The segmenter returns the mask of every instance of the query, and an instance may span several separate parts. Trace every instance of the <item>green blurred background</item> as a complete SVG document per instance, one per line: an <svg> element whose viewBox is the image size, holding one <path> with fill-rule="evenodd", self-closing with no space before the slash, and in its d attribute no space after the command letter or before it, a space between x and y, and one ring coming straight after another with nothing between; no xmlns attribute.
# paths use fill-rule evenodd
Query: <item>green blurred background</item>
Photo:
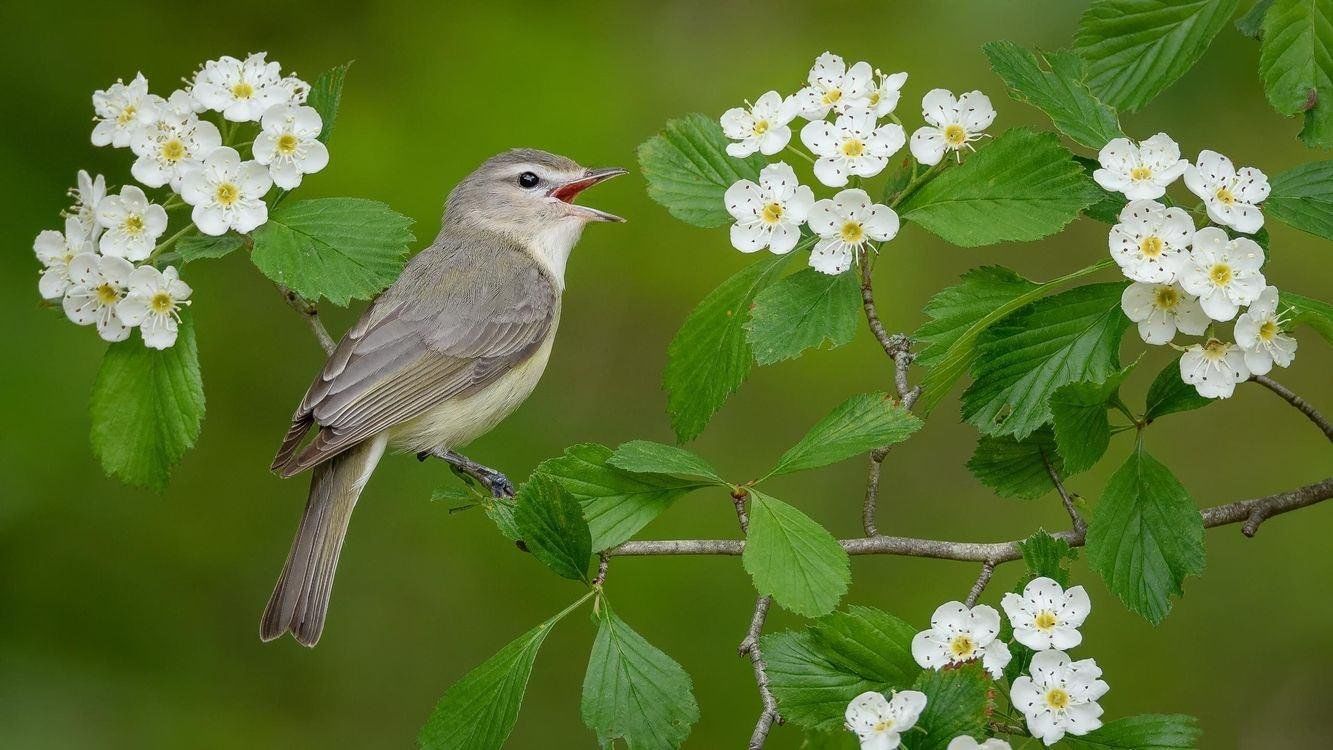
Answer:
<svg viewBox="0 0 1333 750"><path fill-rule="evenodd" d="M0 268L9 350L0 393L0 748L407 747L442 691L466 671L579 593L502 540L481 512L456 513L428 501L433 488L453 481L443 465L389 457L364 495L345 549L328 627L317 650L257 640L257 621L305 502L305 479L281 482L265 469L321 354L305 327L242 255L189 267L209 411L202 436L162 496L106 480L88 449L87 397L104 345L38 302L31 238L56 220L78 167L127 179L128 153L90 146L91 92L140 69L163 95L205 59L262 49L306 78L353 58L327 171L307 179L301 193L380 198L415 219L419 247L435 235L445 192L485 156L514 145L542 146L589 163L634 166L634 148L669 118L691 110L714 114L771 88L793 92L822 50L911 74L899 111L913 128L921 95L934 86L988 91L1000 113L993 130L1045 122L1037 111L1009 100L979 46L998 38L1053 50L1069 42L1083 4L1067 2L725 3L301 3L160 4L71 2L3 4L0 199L7 215ZM1079 655L1097 657L1113 690L1103 702L1109 718L1141 712L1186 712L1202 717L1206 748L1317 747L1332 731L1333 643L1332 503L1274 520L1249 541L1233 526L1208 533L1209 569L1160 628L1127 613L1081 562L1074 572L1096 604ZM598 188L590 202L631 218L626 226L592 226L571 263L561 336L545 379L528 404L468 453L518 478L574 441L670 440L659 383L667 342L695 302L746 261L720 231L701 231L672 220L634 175ZM737 559L617 559L607 587L622 616L692 673L703 714L688 747L741 747L759 707L750 669L735 653L754 598ZM1301 416L1261 388L1246 384L1231 402L1161 421L1146 438L1203 506L1280 490L1327 476L1330 448ZM975 439L951 398L918 436L891 454L880 528L887 532L987 541L1065 525L1055 496L1023 504L995 499L963 469ZM1170 131L1189 155L1210 147L1274 173L1323 155L1301 147L1297 127L1268 108L1256 77L1258 46L1228 27L1194 70L1124 126L1137 137ZM864 330L854 345L758 371L693 446L733 477L753 476L846 394L887 387L889 368ZM877 271L882 314L891 330L914 330L925 299L972 266L1002 262L1034 278L1050 278L1104 256L1105 227L1085 220L1048 242L962 250L909 226L889 248ZM592 626L577 615L557 629L540 656L511 747L592 747L577 708ZM857 558L849 601L883 607L924 626L936 603L965 595L976 565L891 558ZM777 483L772 489L843 535L857 534L864 467L859 460ZM1271 282L1312 296L1330 296L1329 247L1280 225L1272 227ZM687 497L645 531L645 537L733 536L735 521L724 495ZM1294 368L1275 376L1333 412L1329 348L1306 330ZM1130 443L1121 435L1104 464L1072 484L1093 499ZM1170 352L1151 350L1126 390L1133 405ZM1021 571L1005 566L984 600L994 604ZM777 728L772 747L797 747L797 729ZM327 310L328 323L339 333L358 311ZM800 624L777 612L772 629ZM1143 349L1128 335L1127 356Z"/></svg>

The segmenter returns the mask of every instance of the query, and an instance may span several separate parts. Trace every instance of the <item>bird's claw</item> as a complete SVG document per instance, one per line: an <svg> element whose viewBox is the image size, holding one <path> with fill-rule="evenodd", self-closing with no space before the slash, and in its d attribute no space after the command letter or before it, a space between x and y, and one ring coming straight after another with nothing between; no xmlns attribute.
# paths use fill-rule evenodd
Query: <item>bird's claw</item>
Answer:
<svg viewBox="0 0 1333 750"><path fill-rule="evenodd" d="M516 493L516 489L510 480L503 474L497 471L487 469L481 480L495 499L504 499L513 498Z"/></svg>

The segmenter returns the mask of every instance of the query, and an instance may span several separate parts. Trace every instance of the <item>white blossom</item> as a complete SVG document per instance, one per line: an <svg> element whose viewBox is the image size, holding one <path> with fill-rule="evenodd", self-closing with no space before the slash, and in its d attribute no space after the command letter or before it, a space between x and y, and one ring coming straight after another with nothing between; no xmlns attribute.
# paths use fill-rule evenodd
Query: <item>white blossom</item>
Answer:
<svg viewBox="0 0 1333 750"><path fill-rule="evenodd" d="M1198 297L1202 308L1212 319L1219 321L1231 320L1237 313L1240 306L1252 303L1265 288L1266 282L1261 270L1265 255L1261 247L1250 238L1229 239L1224 231L1215 227L1207 227L1196 232L1193 243L1193 251L1188 256L1178 276L1182 287L1189 293Z"/></svg>
<svg viewBox="0 0 1333 750"><path fill-rule="evenodd" d="M33 245L34 253L43 266L43 271L39 280L39 291L44 299L52 300L61 298L71 285L70 264L79 254L95 252L95 246L91 238L91 228L72 215L65 218L65 231L45 230L37 235Z"/></svg>
<svg viewBox="0 0 1333 750"><path fill-rule="evenodd" d="M96 146L128 147L138 130L147 122L150 115L148 85L147 81L140 72L128 85L120 79L106 89L94 92L92 100L97 122L92 132L91 141Z"/></svg>
<svg viewBox="0 0 1333 750"><path fill-rule="evenodd" d="M891 699L887 699L880 693L871 691L860 694L850 702L845 713L845 727L857 735L862 750L892 750L900 745L900 735L914 727L927 703L927 696L919 691L906 690L893 693Z"/></svg>
<svg viewBox="0 0 1333 750"><path fill-rule="evenodd" d="M1297 346L1297 340L1283 333L1283 322L1277 314L1279 296L1277 287L1268 286L1236 321L1234 332L1236 342L1244 352L1244 362L1252 375L1263 375L1269 372L1274 364L1286 368L1292 363Z"/></svg>
<svg viewBox="0 0 1333 750"><path fill-rule="evenodd" d="M167 100L161 100L154 107L153 121L137 133L132 144L133 151L139 157L131 167L131 172L135 179L149 187L159 187L169 184L173 190L179 192L183 175L222 144L221 134L213 123L200 119L191 109L189 97L184 91L177 91Z"/></svg>
<svg viewBox="0 0 1333 750"><path fill-rule="evenodd" d="M859 62L848 69L844 59L827 51L818 57L808 76L808 86L801 89L794 95L794 105L799 114L810 120L820 120L826 117L830 111L841 113L853 108L863 108L867 106L872 86L873 71L867 62Z"/></svg>
<svg viewBox="0 0 1333 750"><path fill-rule="evenodd" d="M273 185L268 169L254 161L242 162L238 153L230 147L221 147L216 149L198 166L191 169L183 179L181 195L185 202L193 206L192 219L202 233L214 236L222 235L232 228L244 235L268 221L268 209L263 197Z"/></svg>
<svg viewBox="0 0 1333 750"><path fill-rule="evenodd" d="M908 75L905 71L888 75L876 69L875 76L879 81L873 82L867 97L867 107L878 117L884 117L890 114L895 110L900 98L901 89L908 79Z"/></svg>
<svg viewBox="0 0 1333 750"><path fill-rule="evenodd" d="M1058 650L1045 650L1034 655L1030 667L1031 676L1023 675L1014 680L1010 695L1014 707L1024 714L1029 732L1049 747L1067 735L1085 735L1101 726L1102 709L1097 702L1110 688L1101 678L1102 672L1092 658L1072 662L1067 654Z"/></svg>
<svg viewBox="0 0 1333 750"><path fill-rule="evenodd" d="M1111 256L1121 268L1125 276L1134 281L1153 283L1167 283L1173 281L1184 262L1195 234L1195 226L1188 213L1181 208L1173 207L1169 208L1153 200L1133 200L1126 204L1119 216L1119 222L1111 229L1108 239Z"/></svg>
<svg viewBox="0 0 1333 750"><path fill-rule="evenodd" d="M938 670L946 666L959 664L980 658L984 667L998 680L1012 657L1006 642L997 639L1001 624L1000 613L991 606L981 605L969 608L960 602L952 601L939 606L932 616L930 629L917 633L911 644L912 655L919 665L925 668Z"/></svg>
<svg viewBox="0 0 1333 750"><path fill-rule="evenodd" d="M902 148L905 138L902 126L892 123L878 126L874 113L865 109L854 109L839 115L834 123L820 120L808 123L801 131L801 139L818 157L813 170L820 182L828 186L839 187L846 185L850 176L872 177L884 169L890 157Z"/></svg>
<svg viewBox="0 0 1333 750"><path fill-rule="evenodd" d="M1129 200L1156 199L1164 195L1168 186L1186 172L1189 162L1181 158L1178 144L1164 133L1159 133L1137 144L1127 138L1116 138L1107 143L1099 153L1100 168L1094 171L1093 178L1100 186L1109 191L1123 193Z"/></svg>
<svg viewBox="0 0 1333 750"><path fill-rule="evenodd" d="M889 206L873 203L865 191L858 189L840 191L834 198L819 200L811 208L808 223L811 230L821 237L811 254L810 265L825 274L835 275L846 271L851 265L857 251L871 242L884 242L896 236L900 226L899 216Z"/></svg>
<svg viewBox="0 0 1333 750"><path fill-rule="evenodd" d="M967 92L956 98L947 89L937 88L927 93L922 100L923 117L928 124L912 133L910 151L920 163L933 166L939 163L947 151L959 152L965 147L971 149L970 142L984 136L983 131L995 120L996 112L988 97L979 91Z"/></svg>
<svg viewBox="0 0 1333 750"><path fill-rule="evenodd" d="M100 337L108 342L124 341L130 335L130 328L118 315L117 306L125 298L134 265L122 258L83 253L74 258L69 267L71 285L63 298L63 309L70 320L79 325L95 324Z"/></svg>
<svg viewBox="0 0 1333 750"><path fill-rule="evenodd" d="M226 120L237 122L258 121L269 108L276 104L289 103L293 98L294 86L281 77L281 63L267 61L265 52L251 54L243 61L231 56L226 56L206 62L196 75L191 88L191 95L207 109L221 113Z"/></svg>
<svg viewBox="0 0 1333 750"><path fill-rule="evenodd" d="M1128 318L1138 324L1139 334L1146 344L1161 345L1170 342L1177 331L1190 335L1203 335L1211 321L1201 308L1196 298L1188 294L1176 283L1153 284L1134 281L1122 293L1121 307Z"/></svg>
<svg viewBox="0 0 1333 750"><path fill-rule="evenodd" d="M966 735L953 738L945 750L1011 750L1010 744L1002 739L994 738L990 738L980 743L971 737Z"/></svg>
<svg viewBox="0 0 1333 750"><path fill-rule="evenodd" d="M1188 347L1181 356L1179 363L1182 379L1185 383L1193 385L1200 396L1207 398L1229 398L1234 392L1235 385L1248 379L1250 375L1243 351L1236 345L1213 338L1202 344L1195 344Z"/></svg>
<svg viewBox="0 0 1333 750"><path fill-rule="evenodd" d="M726 137L734 141L726 146L726 150L729 155L740 158L748 157L756 152L771 156L785 149L791 138L790 122L796 115L794 98L784 99L777 91L768 91L757 99L748 109L739 107L730 109L722 115L720 122Z"/></svg>
<svg viewBox="0 0 1333 750"><path fill-rule="evenodd" d="M117 313L122 321L131 326L139 326L144 343L148 348L163 349L171 347L176 342L180 318L179 307L189 304L188 299L193 290L181 280L175 268L170 266L161 272L156 267L144 265L134 270L128 277L128 293L117 306Z"/></svg>
<svg viewBox="0 0 1333 750"><path fill-rule="evenodd" d="M737 221L731 228L731 240L734 247L743 252L754 252L767 246L774 254L786 254L794 248L800 237L800 227L807 219L814 202L813 193L809 187L800 185L794 170L783 161L767 166L761 171L758 184L748 180L742 180L730 186L723 197L728 211Z"/></svg>
<svg viewBox="0 0 1333 750"><path fill-rule="evenodd" d="M1022 594L1006 593L1001 602L1013 628L1013 636L1016 641L1034 650L1074 648L1083 638L1078 630L1090 612L1090 599L1082 586L1075 586L1067 590L1050 577L1038 577L1027 583Z"/></svg>
<svg viewBox="0 0 1333 750"><path fill-rule="evenodd" d="M142 189L133 185L125 185L121 190L120 194L106 197L99 206L96 215L98 225L106 230L100 237L99 248L103 254L133 261L146 260L154 247L157 239L166 229L168 220L167 213L162 206L150 203Z"/></svg>
<svg viewBox="0 0 1333 750"><path fill-rule="evenodd" d="M1184 173L1184 182L1191 192L1203 200L1209 217L1215 222L1247 234L1253 234L1263 227L1264 219L1258 205L1269 196L1270 188L1266 175L1255 167L1247 167L1237 170L1229 158L1216 152L1205 149Z"/></svg>
<svg viewBox="0 0 1333 750"><path fill-rule="evenodd" d="M290 75L280 80L278 86L286 98L285 103L297 106L306 104L311 87L310 84L294 75Z"/></svg>
<svg viewBox="0 0 1333 750"><path fill-rule="evenodd" d="M101 230L96 220L96 212L101 202L106 196L107 191L105 176L98 174L95 179L85 170L79 170L76 179L76 187L70 191L71 196L75 198L75 203L71 208L69 212L74 215L86 226L92 228L91 239L96 240Z"/></svg>
<svg viewBox="0 0 1333 750"><path fill-rule="evenodd" d="M318 138L322 129L322 119L313 107L281 104L271 107L264 115L261 122L262 130L254 141L253 152L256 162L268 166L274 184L289 191L299 186L303 175L318 172L328 165L329 155L327 148Z"/></svg>

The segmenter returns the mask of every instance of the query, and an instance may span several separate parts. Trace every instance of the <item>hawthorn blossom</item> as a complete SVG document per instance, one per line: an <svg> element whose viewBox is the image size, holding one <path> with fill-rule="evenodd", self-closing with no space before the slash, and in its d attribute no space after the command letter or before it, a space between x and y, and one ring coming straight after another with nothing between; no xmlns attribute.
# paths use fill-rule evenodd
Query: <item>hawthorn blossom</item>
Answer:
<svg viewBox="0 0 1333 750"><path fill-rule="evenodd" d="M740 158L748 157L757 151L765 155L773 155L783 150L791 140L791 130L789 124L796 114L794 99L784 99L777 91L769 91L758 98L748 109L739 107L727 110L721 117L721 125L727 138L736 141L727 145L726 150L729 155Z"/></svg>
<svg viewBox="0 0 1333 750"><path fill-rule="evenodd" d="M179 192L184 174L223 144L220 133L214 124L200 119L191 109L189 97L184 91L177 91L167 100L163 100L156 105L153 122L138 132L131 146L138 158L131 168L132 176L142 184L154 188L169 184L173 190Z"/></svg>
<svg viewBox="0 0 1333 750"><path fill-rule="evenodd" d="M1168 283L1174 280L1188 253L1195 234L1195 226L1188 213L1177 207L1168 208L1153 200L1132 200L1121 210L1119 221L1110 231L1108 240L1111 256L1121 268L1125 276L1134 281L1153 283Z"/></svg>
<svg viewBox="0 0 1333 750"><path fill-rule="evenodd" d="M1236 342L1244 352L1244 362L1252 375L1263 375L1269 372L1274 364L1286 368L1292 363L1297 346L1297 340L1283 333L1283 322L1276 313L1279 300L1278 289L1269 285L1236 321L1234 332Z"/></svg>
<svg viewBox="0 0 1333 750"><path fill-rule="evenodd" d="M60 299L71 286L70 264L79 254L95 252L95 247L91 239L91 229L75 216L66 216L64 232L53 230L44 230L37 235L33 245L34 253L44 267L39 282L39 292L45 300Z"/></svg>
<svg viewBox="0 0 1333 750"><path fill-rule="evenodd" d="M322 129L322 119L313 107L281 104L271 107L264 115L261 122L262 130L256 138L252 148L255 161L268 167L274 184L289 191L299 186L303 175L318 172L328 165L329 155L327 148L318 138Z"/></svg>
<svg viewBox="0 0 1333 750"><path fill-rule="evenodd" d="M872 70L868 62L859 62L848 69L843 58L827 51L818 57L808 76L808 86L801 89L793 96L795 109L804 117L812 121L821 120L832 111L842 113L853 108L865 108L872 88Z"/></svg>
<svg viewBox="0 0 1333 750"><path fill-rule="evenodd" d="M142 189L133 185L125 185L119 195L108 196L100 203L96 216L98 225L106 230L100 237L99 248L103 254L133 261L146 260L154 248L157 239L166 229L168 220L166 211L162 206L150 203Z"/></svg>
<svg viewBox="0 0 1333 750"><path fill-rule="evenodd" d="M921 667L935 670L981 658L984 667L998 680L1012 657L1006 642L997 639L1001 623L999 612L990 606L980 605L970 608L954 600L938 607L932 616L930 629L918 633L912 641L911 650L914 658Z"/></svg>
<svg viewBox="0 0 1333 750"><path fill-rule="evenodd" d="M128 292L115 309L121 321L130 326L139 326L144 343L148 348L165 349L173 346L177 338L180 319L179 310L181 306L188 305L191 288L181 280L175 268L171 266L161 271L151 265L137 267L129 276L127 282Z"/></svg>
<svg viewBox="0 0 1333 750"><path fill-rule="evenodd" d="M1103 710L1097 702L1110 688L1101 678L1102 672L1093 658L1072 662L1068 654L1058 650L1045 650L1034 655L1030 667L1031 676L1023 675L1014 680L1010 695L1014 707L1024 714L1029 732L1049 747L1067 735L1083 736L1100 727Z"/></svg>
<svg viewBox="0 0 1333 750"><path fill-rule="evenodd" d="M903 147L905 139L903 127L893 123L878 126L874 113L866 109L854 109L838 116L835 122L815 121L809 123L801 130L801 141L819 157L812 169L820 182L828 186L839 187L846 185L850 176L872 177L884 169L890 157Z"/></svg>
<svg viewBox="0 0 1333 750"><path fill-rule="evenodd" d="M1205 343L1190 345L1178 361L1183 382L1194 386L1199 395L1206 398L1229 398L1234 392L1235 385L1248 379L1251 374L1246 363L1244 351L1234 344L1211 338Z"/></svg>
<svg viewBox="0 0 1333 750"><path fill-rule="evenodd" d="M1127 138L1116 138L1107 143L1099 153L1100 168L1094 171L1093 178L1100 186L1109 191L1122 193L1130 200L1157 199L1165 195L1167 187L1182 175L1189 166L1188 161L1181 158L1178 144L1164 133L1159 133L1137 144Z"/></svg>
<svg viewBox="0 0 1333 750"><path fill-rule="evenodd" d="M1006 593L1001 602L1013 628L1013 636L1016 641L1034 650L1074 648L1083 638L1078 630L1090 612L1090 599L1082 586L1075 586L1067 590L1050 577L1038 577L1027 583L1022 594Z"/></svg>
<svg viewBox="0 0 1333 750"><path fill-rule="evenodd" d="M1225 321L1235 318L1240 306L1254 302L1267 286L1261 270L1265 254L1258 244L1248 238L1229 239L1224 231L1215 227L1207 227L1196 232L1193 252L1189 254L1179 274L1180 285L1189 293L1198 297L1202 308L1212 320Z"/></svg>
<svg viewBox="0 0 1333 750"><path fill-rule="evenodd" d="M150 114L148 84L142 73L138 73L128 85L119 79L105 90L98 90L93 93L92 100L97 122L92 132L91 143L96 146L126 147L130 145L139 128L148 121Z"/></svg>
<svg viewBox="0 0 1333 750"><path fill-rule="evenodd" d="M294 91L281 75L281 63L267 61L265 52L250 54L244 61L228 56L206 62L196 75L191 88L191 95L208 110L220 112L225 119L234 122L258 121L271 106L290 102Z"/></svg>
<svg viewBox="0 0 1333 750"><path fill-rule="evenodd" d="M68 318L77 325L95 325L100 337L109 342L123 341L130 335L130 328L118 315L117 306L125 298L130 277L134 269L133 264L123 258L83 253L72 259L69 268L71 284L63 299L63 308Z"/></svg>
<svg viewBox="0 0 1333 750"><path fill-rule="evenodd" d="M871 691L860 694L849 703L845 713L845 727L857 735L862 750L892 750L900 745L900 735L914 727L927 703L927 696L923 693L911 690L894 692L889 700L880 693Z"/></svg>
<svg viewBox="0 0 1333 750"><path fill-rule="evenodd" d="M1003 740L996 738L990 738L979 743L971 737L965 735L954 738L947 747L946 750L1011 750L1010 744Z"/></svg>
<svg viewBox="0 0 1333 750"><path fill-rule="evenodd" d="M100 233L101 228L96 221L96 212L101 202L106 196L107 191L105 177L99 174L96 178L92 178L86 170L79 170L76 179L76 187L70 191L70 195L75 198L75 204L71 207L69 212L74 215L87 227L91 227L93 232L91 238L95 240Z"/></svg>
<svg viewBox="0 0 1333 750"><path fill-rule="evenodd" d="M913 156L923 164L933 166L939 163L947 151L959 152L965 147L971 149L970 142L987 135L983 132L994 121L996 113L988 97L979 91L967 92L956 98L947 89L937 88L927 93L922 100L923 117L929 125L917 129L912 135L910 149Z"/></svg>
<svg viewBox="0 0 1333 750"><path fill-rule="evenodd" d="M1268 197L1271 188L1265 174L1252 166L1237 170L1229 158L1216 152L1205 149L1184 173L1184 181L1189 190L1204 201L1209 219L1243 233L1253 234L1263 227L1264 219L1258 205Z"/></svg>
<svg viewBox="0 0 1333 750"><path fill-rule="evenodd" d="M794 248L800 237L800 225L805 222L814 203L813 193L809 187L800 185L792 168L783 161L766 166L761 172L758 185L748 180L740 180L725 191L724 200L728 211L737 221L731 228L731 242L736 249L749 253L768 247L774 254L786 254Z"/></svg>
<svg viewBox="0 0 1333 750"><path fill-rule="evenodd" d="M904 72L886 74L876 69L875 74L879 82L872 82L866 105L877 117L885 117L894 111L899 101L902 87L908 79L908 74Z"/></svg>
<svg viewBox="0 0 1333 750"><path fill-rule="evenodd" d="M810 265L825 274L836 275L849 269L856 253L870 242L884 242L896 236L900 226L899 216L889 206L873 203L865 191L858 189L840 191L834 198L820 200L814 203L807 222L811 230L821 237L811 254Z"/></svg>
<svg viewBox="0 0 1333 750"><path fill-rule="evenodd" d="M1138 330L1143 342L1159 346L1171 341L1177 331L1190 335L1202 335L1210 323L1210 318L1201 309L1196 298L1188 294L1176 283L1151 284L1135 281L1127 287L1122 294L1121 307L1128 318L1138 324Z"/></svg>
<svg viewBox="0 0 1333 750"><path fill-rule="evenodd" d="M242 162L238 153L230 147L221 147L216 149L198 166L191 169L183 179L181 194L184 201L193 206L192 219L202 233L217 237L232 229L244 235L268 221L268 208L263 198L273 184L268 169L254 161Z"/></svg>

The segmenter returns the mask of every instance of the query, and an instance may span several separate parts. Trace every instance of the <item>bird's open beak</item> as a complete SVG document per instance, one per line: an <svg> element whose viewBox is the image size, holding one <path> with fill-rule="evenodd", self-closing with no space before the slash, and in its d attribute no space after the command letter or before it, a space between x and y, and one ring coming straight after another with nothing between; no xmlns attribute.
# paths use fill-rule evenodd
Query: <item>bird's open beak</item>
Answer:
<svg viewBox="0 0 1333 750"><path fill-rule="evenodd" d="M570 213L589 221L624 222L622 217L594 208L574 204L575 198L587 188L614 177L628 173L624 168L590 168L580 177L560 185L552 190L550 196L569 205Z"/></svg>

